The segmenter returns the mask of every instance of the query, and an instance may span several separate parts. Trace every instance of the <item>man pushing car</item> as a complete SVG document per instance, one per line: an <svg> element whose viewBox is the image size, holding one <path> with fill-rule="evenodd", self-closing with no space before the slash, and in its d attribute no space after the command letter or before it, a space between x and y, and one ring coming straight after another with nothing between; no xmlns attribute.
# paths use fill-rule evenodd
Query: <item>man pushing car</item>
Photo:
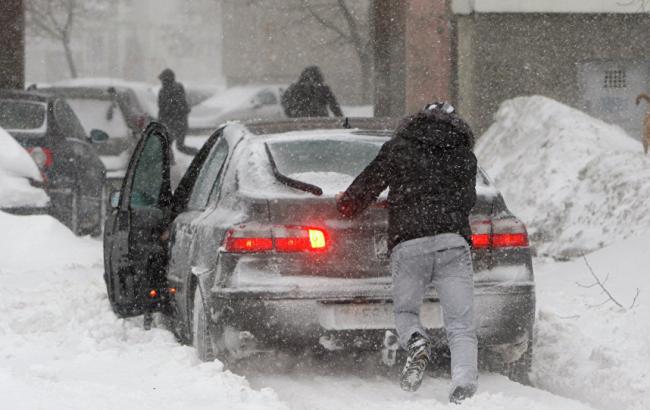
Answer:
<svg viewBox="0 0 650 410"><path fill-rule="evenodd" d="M475 394L478 383L477 358L477 340L474 319L474 300L473 269L470 251L471 231L469 223L469 214L476 200L476 184L477 162L472 150L474 136L469 126L456 114L453 106L445 102L437 102L428 105L421 111L405 119L396 129L394 138L384 144L377 156L354 181L346 191L337 195L337 210L345 216L352 217L360 213L388 187L388 204L389 216L388 239L393 286L393 300L396 328L400 345L409 353L400 377L400 385L406 391L416 391L421 384L425 369L431 358L431 346L430 337L420 320L420 312L426 288L435 286L441 306L451 355L451 380L450 401L457 403Z"/></svg>

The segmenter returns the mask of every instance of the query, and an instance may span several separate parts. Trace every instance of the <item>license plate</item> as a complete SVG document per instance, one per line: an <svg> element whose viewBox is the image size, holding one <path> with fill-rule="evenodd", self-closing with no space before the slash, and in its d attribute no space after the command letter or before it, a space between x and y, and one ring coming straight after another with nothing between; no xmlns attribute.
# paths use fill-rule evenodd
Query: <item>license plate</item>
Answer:
<svg viewBox="0 0 650 410"><path fill-rule="evenodd" d="M392 303L367 303L329 304L320 303L318 313L320 325L327 330L349 330L358 329L362 330L371 329L395 329L395 324ZM443 325L442 314L439 303L430 302L426 302L422 305L421 314L421 321L426 328L433 329L441 328Z"/></svg>
<svg viewBox="0 0 650 410"><path fill-rule="evenodd" d="M374 246L375 254L378 259L388 259L388 252L387 235L383 234L376 234L374 237Z"/></svg>

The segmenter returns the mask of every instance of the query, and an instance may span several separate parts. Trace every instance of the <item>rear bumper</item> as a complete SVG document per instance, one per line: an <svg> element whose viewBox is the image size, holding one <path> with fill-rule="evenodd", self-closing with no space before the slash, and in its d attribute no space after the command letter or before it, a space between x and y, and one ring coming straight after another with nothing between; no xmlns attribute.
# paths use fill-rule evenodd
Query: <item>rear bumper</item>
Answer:
<svg viewBox="0 0 650 410"><path fill-rule="evenodd" d="M213 288L210 294L210 308L215 320L224 312L233 313L237 328L251 332L258 339L283 343L288 340L308 346L314 346L322 336L334 336L349 340L357 347L361 341L371 346L379 346L387 330L394 330L392 319L383 321L387 326L368 325L361 318L358 327L348 325L338 328L325 318L324 312L333 306L352 305L381 307L385 311L392 312L392 305L390 280L370 284L363 280L346 280L347 284L345 288L334 285L330 287L326 284L309 290L285 289L266 290L259 288L240 289L226 288ZM535 308L535 285L531 282L504 285L495 284L476 284L475 289L475 315L477 334L480 346L484 348L496 347L502 349L504 345L516 345L527 341L534 322ZM425 297L425 302L436 311L440 311L438 299L435 290L430 290ZM442 345L447 344L441 319L439 325L429 330Z"/></svg>

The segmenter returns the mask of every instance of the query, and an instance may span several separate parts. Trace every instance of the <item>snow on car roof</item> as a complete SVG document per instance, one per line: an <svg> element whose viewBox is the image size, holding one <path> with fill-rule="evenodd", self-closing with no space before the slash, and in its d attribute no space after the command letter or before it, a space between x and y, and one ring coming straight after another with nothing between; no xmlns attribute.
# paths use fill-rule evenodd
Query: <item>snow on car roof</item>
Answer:
<svg viewBox="0 0 650 410"><path fill-rule="evenodd" d="M239 106L247 104L257 93L265 89L277 89L286 88L286 85L278 84L266 84L264 85L253 85L237 86L229 88L222 92L218 93L212 97L207 99L198 105L196 108L203 107L214 109L219 108L226 109L224 108Z"/></svg>

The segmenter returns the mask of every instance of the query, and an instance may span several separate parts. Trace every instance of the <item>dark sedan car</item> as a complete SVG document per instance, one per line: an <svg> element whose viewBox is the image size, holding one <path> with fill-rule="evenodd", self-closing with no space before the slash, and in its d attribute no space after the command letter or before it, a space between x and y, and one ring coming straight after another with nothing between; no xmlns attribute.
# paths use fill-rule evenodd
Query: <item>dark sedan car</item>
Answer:
<svg viewBox="0 0 650 410"><path fill-rule="evenodd" d="M63 98L73 110L87 134L94 129L100 129L108 134L109 139L101 144L94 144L93 147L106 167L108 184L112 189L119 189L130 157L143 129L149 121L147 114L139 110L138 106L133 106L133 99L128 90L123 88L77 87L70 86L66 87L39 87L39 92Z"/></svg>
<svg viewBox="0 0 650 410"><path fill-rule="evenodd" d="M334 199L372 159L391 135L395 121L378 119L304 119L228 124L209 137L173 194L170 189L168 143L164 129L155 123L147 129L132 158L121 194L115 201L105 229L105 268L109 299L118 316L132 316L160 309L169 316L179 339L195 345L200 359L232 361L253 352L301 347L315 349L359 349L381 351L385 364L394 363L395 350L390 278L386 238L387 210L381 200L354 221L337 214ZM535 288L526 228L506 207L503 199L481 170L477 179L478 200L471 216L478 337L482 360L515 380L527 382L531 362L535 299ZM423 309L423 322L438 339L441 352L446 349L441 308L435 290L429 289Z"/></svg>
<svg viewBox="0 0 650 410"><path fill-rule="evenodd" d="M0 91L0 127L4 128L21 145L29 152L36 163L43 177L43 184L51 201L51 213L77 234L100 233L102 220L105 168L92 147L89 139L73 111L63 99L33 92L19 91ZM96 131L92 133L98 143L107 137L102 131Z"/></svg>

